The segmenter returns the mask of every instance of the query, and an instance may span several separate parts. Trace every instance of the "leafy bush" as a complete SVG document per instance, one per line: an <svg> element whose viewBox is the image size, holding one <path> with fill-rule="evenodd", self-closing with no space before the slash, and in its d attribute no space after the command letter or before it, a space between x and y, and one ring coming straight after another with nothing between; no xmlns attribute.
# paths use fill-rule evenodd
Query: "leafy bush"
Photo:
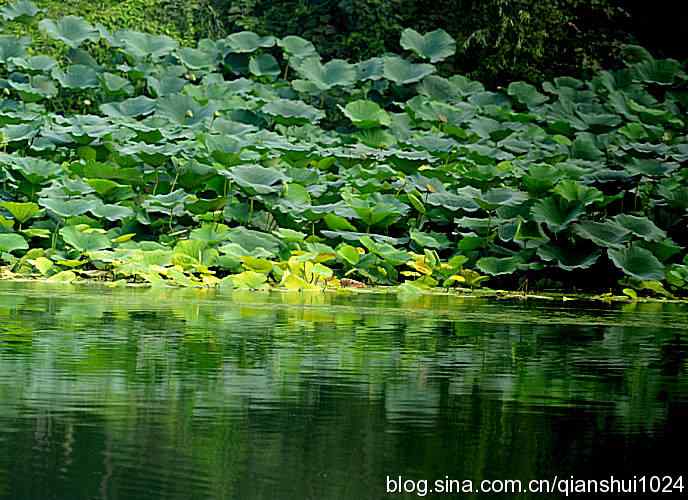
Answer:
<svg viewBox="0 0 688 500"><path fill-rule="evenodd" d="M41 20L34 29L65 49L62 60L30 51L30 40L9 35L0 36L0 87L6 98L0 105L0 255L15 273L37 273L67 282L80 274L194 286L214 285L226 277L235 286L258 288L276 283L293 289L339 285L339 277L378 284L402 284L405 291L438 286L477 286L488 277L496 285L519 286L519 281L555 280L570 287L607 287L622 279L622 286L664 294L685 291L688 274L685 252L688 203L686 73L678 61L655 59L638 46L625 48L626 69L602 72L589 81L562 76L537 87L517 80L498 93L461 75L441 76L437 64L453 56L456 42L444 31L400 33L405 51L352 63L339 59L323 61L309 41L293 36L281 38L244 31L186 48L170 37L125 30L111 31L76 17ZM0 11L7 23L32 22L28 15L17 18Z"/></svg>

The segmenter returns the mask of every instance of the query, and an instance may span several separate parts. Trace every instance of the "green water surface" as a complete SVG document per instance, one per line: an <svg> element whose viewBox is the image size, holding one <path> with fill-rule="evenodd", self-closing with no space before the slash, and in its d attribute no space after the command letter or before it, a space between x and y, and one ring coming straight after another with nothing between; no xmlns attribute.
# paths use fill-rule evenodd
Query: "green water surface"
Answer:
<svg viewBox="0 0 688 500"><path fill-rule="evenodd" d="M0 282L0 499L338 499L419 498L419 492L387 496L386 476L415 479L535 479L574 475L581 478L686 473L685 460L680 460L688 443L688 307L668 304L587 305L582 303L513 302L438 296L407 297L382 294L306 294L120 289ZM511 498L515 495L434 495L428 492L426 498Z"/></svg>

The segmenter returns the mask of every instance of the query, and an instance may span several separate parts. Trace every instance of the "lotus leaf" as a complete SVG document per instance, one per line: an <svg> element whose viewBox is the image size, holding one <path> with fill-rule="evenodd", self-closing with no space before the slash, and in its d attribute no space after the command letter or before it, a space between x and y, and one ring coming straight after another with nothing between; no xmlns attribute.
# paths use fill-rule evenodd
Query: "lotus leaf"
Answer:
<svg viewBox="0 0 688 500"><path fill-rule="evenodd" d="M313 44L309 41L297 36L290 35L281 39L276 43L291 57L300 58L304 58L316 55L318 54Z"/></svg>
<svg viewBox="0 0 688 500"><path fill-rule="evenodd" d="M229 172L229 176L242 187L252 192L263 194L278 192L282 189L281 183L287 181L288 177L280 171L269 167L263 167L259 165L241 165L232 168Z"/></svg>
<svg viewBox="0 0 688 500"><path fill-rule="evenodd" d="M672 59L658 60L650 58L640 62L633 66L633 72L636 79L643 82L651 83L661 85L671 85L678 76L682 74L682 65L677 61Z"/></svg>
<svg viewBox="0 0 688 500"><path fill-rule="evenodd" d="M131 208L115 204L99 204L91 208L90 212L97 217L103 218L112 221L122 220L133 216L134 212Z"/></svg>
<svg viewBox="0 0 688 500"><path fill-rule="evenodd" d="M97 72L93 69L87 66L81 65L72 65L67 68L66 71L56 68L52 72L52 77L59 82L62 87L72 89L77 89L96 88L100 86Z"/></svg>
<svg viewBox="0 0 688 500"><path fill-rule="evenodd" d="M85 42L97 40L100 36L100 32L82 18L70 15L62 18L56 21L49 19L42 20L39 24L39 28L51 38L61 41L70 47L76 48Z"/></svg>
<svg viewBox="0 0 688 500"><path fill-rule="evenodd" d="M47 72L54 68L59 63L53 58L46 55L36 55L24 58L13 58L12 63L18 67L29 71L42 72Z"/></svg>
<svg viewBox="0 0 688 500"><path fill-rule="evenodd" d="M581 237L591 241L601 247L618 248L622 247L628 238L630 231L623 227L617 222L609 220L604 222L596 222L588 221L579 223L574 226L574 232Z"/></svg>
<svg viewBox="0 0 688 500"><path fill-rule="evenodd" d="M384 77L384 59L380 57L375 57L360 62L356 64L357 80L362 81L368 80L377 81Z"/></svg>
<svg viewBox="0 0 688 500"><path fill-rule="evenodd" d="M337 86L349 86L354 84L357 75L355 66L343 60L334 59L324 64L320 61L319 57L309 57L297 63L296 68L299 73L321 91L325 91Z"/></svg>
<svg viewBox="0 0 688 500"><path fill-rule="evenodd" d="M503 258L491 257L483 257L477 261L476 266L482 271L493 276L497 275L510 274L516 272L523 263L521 259L517 257L507 257Z"/></svg>
<svg viewBox="0 0 688 500"><path fill-rule="evenodd" d="M214 110L211 106L203 106L197 103L192 97L180 94L172 94L158 99L157 104L156 113L161 116L166 118L179 125L189 127L197 124L212 117Z"/></svg>
<svg viewBox="0 0 688 500"><path fill-rule="evenodd" d="M0 252L4 252L11 253L18 250L26 250L29 248L28 244L24 238L20 235L15 233L0 233Z"/></svg>
<svg viewBox="0 0 688 500"><path fill-rule="evenodd" d="M77 226L68 226L63 228L59 231L65 243L81 252L86 252L105 249L111 247L111 241L106 235L95 232L87 232L81 231Z"/></svg>
<svg viewBox="0 0 688 500"><path fill-rule="evenodd" d="M7 20L16 21L24 21L37 15L41 10L33 2L26 0L17 0L17 1L4 5L0 9L0 16Z"/></svg>
<svg viewBox="0 0 688 500"><path fill-rule="evenodd" d="M429 59L431 63L435 63L453 55L456 50L456 42L446 31L439 29L422 35L411 28L407 28L402 32L400 44L404 49L412 51L422 58Z"/></svg>
<svg viewBox="0 0 688 500"><path fill-rule="evenodd" d="M79 198L75 199L43 198L38 199L39 204L53 213L63 218L79 216L86 213L96 206L96 202L93 200Z"/></svg>
<svg viewBox="0 0 688 500"><path fill-rule="evenodd" d="M40 213L40 207L36 204L32 202L19 203L17 202L0 202L0 206L9 212L13 217L16 220L21 224L25 223L26 221Z"/></svg>
<svg viewBox="0 0 688 500"><path fill-rule="evenodd" d="M574 221L575 221L585 212L584 205L579 202L569 202L553 197L547 197L537 202L532 208L532 213L534 220L544 223L553 231L558 232L565 228Z"/></svg>
<svg viewBox="0 0 688 500"><path fill-rule="evenodd" d="M247 31L243 31L229 35L225 40L231 51L237 53L248 53L253 52L260 48L267 48L272 47L276 44L277 40L274 36L260 36L253 32Z"/></svg>
<svg viewBox="0 0 688 500"><path fill-rule="evenodd" d="M507 93L529 108L537 107L547 102L548 98L544 95L539 93L535 87L525 82L513 82L508 85Z"/></svg>
<svg viewBox="0 0 688 500"><path fill-rule="evenodd" d="M217 54L213 52L196 49L188 47L184 47L179 50L177 54L181 62L188 68L192 70L208 69L214 67L217 61Z"/></svg>
<svg viewBox="0 0 688 500"><path fill-rule="evenodd" d="M280 75L281 71L278 61L270 54L263 54L251 57L248 68L249 68L250 73L258 77L265 76L274 78Z"/></svg>
<svg viewBox="0 0 688 500"><path fill-rule="evenodd" d="M552 261L564 270L571 271L577 269L588 269L597 262L601 254L599 250L586 251L558 246L554 244L546 244L537 247L537 255L542 259L546 261Z"/></svg>
<svg viewBox="0 0 688 500"><path fill-rule="evenodd" d="M354 125L360 128L369 128L383 126L388 126L392 123L388 113L381 108L377 103L371 101L361 100L349 102L345 107L340 107L345 116L351 120Z"/></svg>
<svg viewBox="0 0 688 500"><path fill-rule="evenodd" d="M0 63L7 63L12 58L21 58L25 56L27 47L29 46L30 40L28 37L19 38L8 35L0 35Z"/></svg>
<svg viewBox="0 0 688 500"><path fill-rule="evenodd" d="M665 239L667 236L667 232L659 228L649 219L646 217L641 217L625 214L619 214L613 218L621 226L635 235L647 241L657 241Z"/></svg>
<svg viewBox="0 0 688 500"><path fill-rule="evenodd" d="M665 275L664 267L658 259L648 250L636 244L618 249L608 249L608 253L609 257L615 265L628 275L641 280L663 280Z"/></svg>
<svg viewBox="0 0 688 500"><path fill-rule="evenodd" d="M126 53L138 59L142 59L147 57L158 58L171 54L178 47L178 43L173 39L165 35L153 35L127 30L117 31L116 35L121 41L121 43Z"/></svg>
<svg viewBox="0 0 688 500"><path fill-rule="evenodd" d="M103 104L101 106L101 110L105 115L117 118L128 118L147 115L153 112L156 106L156 101L145 96L138 96L138 97L127 99L123 101Z"/></svg>
<svg viewBox="0 0 688 500"><path fill-rule="evenodd" d="M301 101L285 99L278 99L267 104L261 108L262 112L275 117L281 123L291 124L316 123L325 117L325 113L320 110Z"/></svg>
<svg viewBox="0 0 688 500"><path fill-rule="evenodd" d="M250 254L256 256L256 251L262 249L273 256L280 248L280 241L273 235L241 227L230 229L226 239L238 245Z"/></svg>
<svg viewBox="0 0 688 500"><path fill-rule="evenodd" d="M385 78L399 85L404 85L414 83L419 81L435 72L435 67L429 64L415 64L399 57L384 57L384 69L383 73Z"/></svg>
<svg viewBox="0 0 688 500"><path fill-rule="evenodd" d="M577 181L569 180L564 180L557 184L553 191L566 200L570 202L578 202L585 206L595 202L601 202L604 198L603 193L596 188L587 186Z"/></svg>
<svg viewBox="0 0 688 500"><path fill-rule="evenodd" d="M0 153L0 163L19 172L32 183L41 183L60 174L63 171L60 165L49 161L36 158L19 156Z"/></svg>

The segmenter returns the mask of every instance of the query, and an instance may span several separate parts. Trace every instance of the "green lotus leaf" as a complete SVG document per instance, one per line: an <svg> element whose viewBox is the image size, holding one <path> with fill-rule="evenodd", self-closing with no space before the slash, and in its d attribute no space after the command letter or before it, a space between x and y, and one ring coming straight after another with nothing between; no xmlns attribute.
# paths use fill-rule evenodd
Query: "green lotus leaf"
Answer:
<svg viewBox="0 0 688 500"><path fill-rule="evenodd" d="M72 89L98 88L100 84L98 77L98 73L92 68L82 65L71 65L64 71L58 68L53 69L52 73L52 77L58 81L62 87Z"/></svg>
<svg viewBox="0 0 688 500"><path fill-rule="evenodd" d="M521 103L530 108L539 106L547 102L548 97L538 92L536 88L532 85L524 82L511 82L507 89L507 93Z"/></svg>
<svg viewBox="0 0 688 500"><path fill-rule="evenodd" d="M134 212L131 208L115 204L98 204L89 210L91 213L97 217L104 218L110 221L116 221L125 219L133 216Z"/></svg>
<svg viewBox="0 0 688 500"><path fill-rule="evenodd" d="M4 127L0 128L0 132L5 143L10 143L20 141L28 141L37 135L40 130L34 123L28 124L8 125Z"/></svg>
<svg viewBox="0 0 688 500"><path fill-rule="evenodd" d="M68 245L81 252L95 251L110 248L112 244L109 238L104 234L96 232L82 232L77 226L68 226L61 229L59 232L64 242Z"/></svg>
<svg viewBox="0 0 688 500"><path fill-rule="evenodd" d="M569 202L580 202L584 207L595 202L599 202L603 201L604 197L603 193L594 187L587 186L577 181L567 179L558 183L556 187L552 190L557 194Z"/></svg>
<svg viewBox="0 0 688 500"><path fill-rule="evenodd" d="M637 236L647 241L657 241L665 239L667 236L667 232L659 228L649 219L646 217L642 217L625 214L619 214L613 218L617 223Z"/></svg>
<svg viewBox="0 0 688 500"><path fill-rule="evenodd" d="M539 201L532 207L531 212L535 221L545 223L553 232L558 232L565 228L574 221L575 221L585 212L584 205L579 202L570 202L554 197L548 197Z"/></svg>
<svg viewBox="0 0 688 500"><path fill-rule="evenodd" d="M291 125L295 124L316 123L325 117L325 113L322 111L301 101L288 99L278 99L267 104L261 108L262 112L274 117L280 123Z"/></svg>
<svg viewBox="0 0 688 500"><path fill-rule="evenodd" d="M157 114L166 118L177 124L188 127L196 125L201 122L212 118L215 109L210 105L206 106L202 106L190 96L179 94L172 94L158 99L156 113Z"/></svg>
<svg viewBox="0 0 688 500"><path fill-rule="evenodd" d="M192 230L189 236L190 239L195 240L201 240L206 242L212 246L227 240L229 229L225 224L209 223L199 228Z"/></svg>
<svg viewBox="0 0 688 500"><path fill-rule="evenodd" d="M337 247L337 255L351 266L355 266L360 260L361 256L355 247L343 243Z"/></svg>
<svg viewBox="0 0 688 500"><path fill-rule="evenodd" d="M671 59L655 60L657 59L648 59L634 65L632 69L635 79L642 82L660 85L671 85L682 72L682 65L678 61Z"/></svg>
<svg viewBox="0 0 688 500"><path fill-rule="evenodd" d="M389 114L385 111L375 102L364 100L357 100L348 103L345 107L339 106L345 116L350 119L353 124L359 128L370 128L382 126L386 127L392 124Z"/></svg>
<svg viewBox="0 0 688 500"><path fill-rule="evenodd" d="M265 194L278 192L282 190L282 183L290 179L280 171L273 168L265 167L258 165L241 165L232 168L229 172L229 176L240 186L258 194Z"/></svg>
<svg viewBox="0 0 688 500"><path fill-rule="evenodd" d="M0 153L0 163L20 172L26 179L33 183L41 183L57 176L62 172L62 168L59 164L49 161L37 158L19 156Z"/></svg>
<svg viewBox="0 0 688 500"><path fill-rule="evenodd" d="M502 206L515 206L522 203L528 199L528 194L523 192L505 188L493 188L484 193L476 198L476 201L485 208L491 208L493 209Z"/></svg>
<svg viewBox="0 0 688 500"><path fill-rule="evenodd" d="M472 198L451 193L430 193L427 197L427 203L433 206L441 207L453 211L463 210L465 211L472 212L477 211L480 207Z"/></svg>
<svg viewBox="0 0 688 500"><path fill-rule="evenodd" d="M42 72L46 72L52 70L59 63L53 58L46 55L36 55L24 58L13 58L12 63L18 67L29 71Z"/></svg>
<svg viewBox="0 0 688 500"><path fill-rule="evenodd" d="M626 170L632 175L638 175L650 177L657 177L664 176L673 171L677 168L677 165L660 161L654 159L638 158L632 158L629 163L625 166Z"/></svg>
<svg viewBox="0 0 688 500"><path fill-rule="evenodd" d="M503 258L491 257L483 257L476 262L476 267L482 271L492 276L508 274L514 274L524 262L518 257L507 257Z"/></svg>
<svg viewBox="0 0 688 500"><path fill-rule="evenodd" d="M131 95L133 92L133 86L129 80L118 75L107 72L102 75L103 84L105 89L109 92L113 94L120 94Z"/></svg>
<svg viewBox="0 0 688 500"><path fill-rule="evenodd" d="M290 243L294 243L303 242L308 235L304 233L290 229L284 228L279 228L273 231L272 233L282 240Z"/></svg>
<svg viewBox="0 0 688 500"><path fill-rule="evenodd" d="M281 39L277 42L278 46L282 47L287 54L291 57L300 58L304 58L316 55L317 57L317 52L314 45L309 41L298 36L290 35Z"/></svg>
<svg viewBox="0 0 688 500"><path fill-rule="evenodd" d="M253 271L245 271L241 273L233 275L229 278L233 287L237 289L248 289L255 290L263 288L266 286L267 278L266 274Z"/></svg>
<svg viewBox="0 0 688 500"><path fill-rule="evenodd" d="M188 47L184 47L179 50L177 54L181 62L188 68L192 70L208 69L214 67L217 62L217 54L212 52Z"/></svg>
<svg viewBox="0 0 688 500"><path fill-rule="evenodd" d="M318 57L308 57L297 64L296 69L301 76L305 78L317 87L320 91L325 91L337 86L349 86L354 84L357 75L355 66L343 60L338 59L334 59L323 65Z"/></svg>
<svg viewBox="0 0 688 500"><path fill-rule="evenodd" d="M395 145L397 142L396 138L392 134L385 130L380 128L374 128L370 129L361 129L356 131L353 135L362 143L369 147L375 148L388 149Z"/></svg>
<svg viewBox="0 0 688 500"><path fill-rule="evenodd" d="M141 173L137 168L131 167L127 168L108 163L104 163L90 160L84 165L82 173L83 177L88 178L116 179L128 183L133 184L141 182Z"/></svg>
<svg viewBox="0 0 688 500"><path fill-rule="evenodd" d="M117 31L117 36L121 41L123 47L126 53L138 59L142 59L148 57L159 58L170 54L178 48L178 43L173 39L165 35L154 35L128 30Z"/></svg>
<svg viewBox="0 0 688 500"><path fill-rule="evenodd" d="M408 262L411 258L410 254L407 251L395 248L392 244L386 243L375 238L375 235L369 235L367 234L359 237L359 241L372 253L378 256L390 265L395 267Z"/></svg>
<svg viewBox="0 0 688 500"><path fill-rule="evenodd" d="M588 133L579 133L573 143L572 150L574 157L580 159L594 161L602 159L604 157L604 153L600 149L597 144L593 135Z"/></svg>
<svg viewBox="0 0 688 500"><path fill-rule="evenodd" d="M448 248L450 245L448 238L444 234L423 232L413 229L409 233L411 239L421 247L424 248L430 248L439 249Z"/></svg>
<svg viewBox="0 0 688 500"><path fill-rule="evenodd" d="M356 214L368 227L375 226L387 227L394 223L409 211L410 207L399 201L394 195L384 195L377 192L362 197L356 196L342 196Z"/></svg>
<svg viewBox="0 0 688 500"><path fill-rule="evenodd" d="M265 76L274 78L280 75L281 71L278 61L270 54L262 54L250 57L249 66L249 70L251 74L258 77Z"/></svg>
<svg viewBox="0 0 688 500"><path fill-rule="evenodd" d="M110 200L121 201L135 197L135 193L131 186L118 183L109 179L101 178L90 179L86 178L85 182L95 190L101 198Z"/></svg>
<svg viewBox="0 0 688 500"><path fill-rule="evenodd" d="M462 75L455 75L448 79L457 91L463 96L469 96L480 93L485 91L485 88L482 83L469 79Z"/></svg>
<svg viewBox="0 0 688 500"><path fill-rule="evenodd" d="M447 32L442 29L438 29L422 35L409 27L402 32L400 43L403 48L412 51L422 58L429 59L431 63L435 63L453 55L456 51L456 41Z"/></svg>
<svg viewBox="0 0 688 500"><path fill-rule="evenodd" d="M641 280L662 280L665 276L664 267L658 259L648 250L636 244L632 244L628 247L624 247L619 249L608 249L608 256L616 266L628 275Z"/></svg>
<svg viewBox="0 0 688 500"><path fill-rule="evenodd" d="M574 226L574 232L580 237L591 241L601 247L621 248L627 242L630 231L625 228L615 221L608 220L604 222L596 222L588 221L579 223Z"/></svg>
<svg viewBox="0 0 688 500"><path fill-rule="evenodd" d="M166 75L160 78L157 78L150 76L145 79L149 88L156 97L161 97L179 94L186 85L188 80L172 75Z"/></svg>
<svg viewBox="0 0 688 500"><path fill-rule="evenodd" d="M402 85L418 82L427 76L435 72L436 68L432 65L428 64L415 64L402 58L395 56L390 57L384 57L384 78L385 78L397 84Z"/></svg>
<svg viewBox="0 0 688 500"><path fill-rule="evenodd" d="M650 52L642 46L630 44L622 46L621 53L622 57L625 62L630 65L644 61L649 61L653 59L653 58Z"/></svg>
<svg viewBox="0 0 688 500"><path fill-rule="evenodd" d="M272 255L276 255L280 247L280 240L271 234L253 230L247 229L243 227L239 227L230 229L226 239L235 244L239 245L251 255L255 256L258 249L262 249Z"/></svg>
<svg viewBox="0 0 688 500"><path fill-rule="evenodd" d="M71 270L65 270L48 277L46 281L50 282L59 283L71 283L73 282L78 278L75 272Z"/></svg>
<svg viewBox="0 0 688 500"><path fill-rule="evenodd" d="M96 206L95 200L85 199L82 198L72 199L40 198L38 201L39 205L47 209L51 212L63 218L73 217L85 214Z"/></svg>
<svg viewBox="0 0 688 500"><path fill-rule="evenodd" d="M105 103L100 106L101 111L107 116L115 118L128 118L147 115L153 112L156 106L156 100L144 96L136 96L138 97L128 99L118 102Z"/></svg>
<svg viewBox="0 0 688 500"><path fill-rule="evenodd" d="M253 52L260 48L268 48L274 46L278 40L272 36L260 36L253 32L249 31L243 31L229 35L226 39L225 39L230 50L235 53L248 53Z"/></svg>
<svg viewBox="0 0 688 500"><path fill-rule="evenodd" d="M9 212L13 217L16 220L21 224L25 223L26 221L40 213L41 209L38 205L32 202L26 202L22 203L16 202L0 202L0 206Z"/></svg>
<svg viewBox="0 0 688 500"><path fill-rule="evenodd" d="M361 81L370 80L374 81L382 79L384 75L384 59L380 57L375 57L360 62L356 64L357 80Z"/></svg>
<svg viewBox="0 0 688 500"><path fill-rule="evenodd" d="M599 250L585 251L579 248L570 248L558 246L552 243L548 243L537 248L537 254L543 261L553 261L562 269L569 271L577 269L588 269L597 262L601 254Z"/></svg>
<svg viewBox="0 0 688 500"><path fill-rule="evenodd" d="M329 213L324 216L324 220L327 226L330 230L337 231L349 231L356 232L356 227L351 224L347 219L341 216L331 213Z"/></svg>
<svg viewBox="0 0 688 500"><path fill-rule="evenodd" d="M28 244L24 238L20 235L15 233L0 233L0 252L4 252L11 253L17 250L26 250L29 248Z"/></svg>
<svg viewBox="0 0 688 500"><path fill-rule="evenodd" d="M544 232L542 228L542 224L536 221L527 221L520 218L518 219L513 237L513 240L519 242L524 242L533 241L542 242L549 241L549 237Z"/></svg>
<svg viewBox="0 0 688 500"><path fill-rule="evenodd" d="M7 20L24 22L37 15L41 10L33 2L26 0L20 0L4 5L0 9L0 16Z"/></svg>
<svg viewBox="0 0 688 500"><path fill-rule="evenodd" d="M34 259L28 259L27 261L35 267L43 276L47 276L48 273L55 265L53 261L45 257L40 256Z"/></svg>
<svg viewBox="0 0 688 500"><path fill-rule="evenodd" d="M188 240L179 240L175 246L174 251L173 262L177 262L181 261L182 265L187 264L201 264L207 266L213 265L219 254L216 249L208 248L208 242L200 239L190 239Z"/></svg>
<svg viewBox="0 0 688 500"><path fill-rule="evenodd" d="M194 200L194 196L189 194L183 189L177 189L177 190L164 194L152 195L148 196L144 201L142 205L148 212L156 212L174 216L180 216L184 214L186 204Z"/></svg>
<svg viewBox="0 0 688 500"><path fill-rule="evenodd" d="M12 58L23 58L26 54L26 50L30 43L30 38L26 37L18 38L14 36L4 35L0 35L0 62L7 63Z"/></svg>
<svg viewBox="0 0 688 500"><path fill-rule="evenodd" d="M61 41L70 47L76 48L85 42L97 40L100 36L100 32L90 24L80 17L70 15L62 18L56 21L49 19L42 20L39 24L40 30L53 39Z"/></svg>

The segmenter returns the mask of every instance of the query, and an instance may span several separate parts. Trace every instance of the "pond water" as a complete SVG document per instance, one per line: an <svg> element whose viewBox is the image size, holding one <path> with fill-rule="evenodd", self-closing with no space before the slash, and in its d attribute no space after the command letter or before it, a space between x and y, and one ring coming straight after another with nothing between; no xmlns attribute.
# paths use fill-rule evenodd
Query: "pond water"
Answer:
<svg viewBox="0 0 688 500"><path fill-rule="evenodd" d="M686 474L683 456L688 440L688 307L668 304L589 305L580 303L502 302L444 296L400 297L383 294L300 294L94 288L0 282L0 499L330 499L419 498L423 482L406 494L388 495L399 476L416 481L505 479L596 478ZM428 492L426 498L459 497ZM459 498L489 498L473 492ZM491 494L489 499L515 496Z"/></svg>

